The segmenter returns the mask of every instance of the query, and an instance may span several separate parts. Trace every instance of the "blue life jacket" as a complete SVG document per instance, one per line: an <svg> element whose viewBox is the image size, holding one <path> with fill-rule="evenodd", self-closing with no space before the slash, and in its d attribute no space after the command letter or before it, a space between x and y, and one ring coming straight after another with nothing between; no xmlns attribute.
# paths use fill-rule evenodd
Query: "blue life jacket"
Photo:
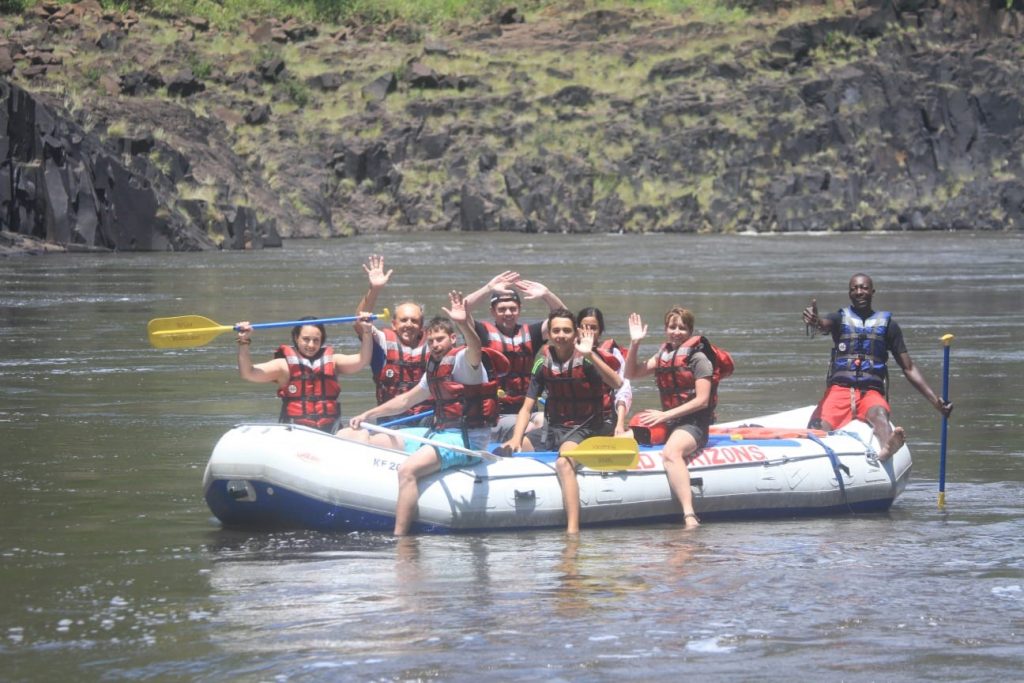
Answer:
<svg viewBox="0 0 1024 683"><path fill-rule="evenodd" d="M872 389L886 394L888 347L885 339L891 316L890 312L885 311L875 312L866 319L861 319L850 306L841 310L840 332L832 352L828 381L828 385L850 386L865 390Z"/></svg>

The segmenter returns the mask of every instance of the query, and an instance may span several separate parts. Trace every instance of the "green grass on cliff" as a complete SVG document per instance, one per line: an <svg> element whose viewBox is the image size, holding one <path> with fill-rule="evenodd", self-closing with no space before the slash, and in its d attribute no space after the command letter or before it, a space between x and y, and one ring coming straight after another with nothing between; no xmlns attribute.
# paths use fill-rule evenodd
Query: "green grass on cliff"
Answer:
<svg viewBox="0 0 1024 683"><path fill-rule="evenodd" d="M723 0L586 0L570 3L563 0L522 0L516 4L504 0L100 0L103 6L123 11L134 8L173 17L201 16L222 29L236 26L247 18L260 17L294 18L307 21L322 21L334 23L360 23L379 24L399 20L415 24L437 25L449 22L474 21L514 5L522 14L570 4L576 10L588 7L596 9L613 9L625 7L644 8L667 14L688 13L704 21L720 22L740 19L746 14ZM0 0L0 13L11 14L21 13L45 0ZM70 0L56 0L63 5Z"/></svg>

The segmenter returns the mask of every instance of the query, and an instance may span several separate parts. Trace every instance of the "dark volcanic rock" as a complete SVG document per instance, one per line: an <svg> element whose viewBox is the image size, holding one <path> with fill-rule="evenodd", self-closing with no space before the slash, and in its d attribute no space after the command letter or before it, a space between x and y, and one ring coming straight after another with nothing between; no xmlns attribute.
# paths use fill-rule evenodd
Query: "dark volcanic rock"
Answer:
<svg viewBox="0 0 1024 683"><path fill-rule="evenodd" d="M592 90L583 86L567 86L554 95L554 100L560 104L576 107L584 107L593 103L594 99L594 95Z"/></svg>
<svg viewBox="0 0 1024 683"><path fill-rule="evenodd" d="M379 77L370 83L363 87L362 92L365 97L373 101L381 101L385 99L387 95L393 92L397 89L397 79L393 73L388 73Z"/></svg>
<svg viewBox="0 0 1024 683"><path fill-rule="evenodd" d="M205 90L205 85L197 78L196 78L191 70L185 69L173 75L167 83L167 93L174 96L187 97Z"/></svg>
<svg viewBox="0 0 1024 683"><path fill-rule="evenodd" d="M311 77L306 80L307 85L318 90L327 92L337 90L345 81L344 77L340 74L334 73L323 73Z"/></svg>
<svg viewBox="0 0 1024 683"><path fill-rule="evenodd" d="M264 124L270 119L271 107L266 104L256 104L244 114L244 121L251 125L259 125Z"/></svg>
<svg viewBox="0 0 1024 683"><path fill-rule="evenodd" d="M504 25L516 24L525 22L524 17L519 12L517 7L510 7L499 11L495 16L496 23Z"/></svg>
<svg viewBox="0 0 1024 683"><path fill-rule="evenodd" d="M285 63L283 59L279 57L275 57L265 61L257 67L257 73L260 78L267 82L277 82L282 78L285 72Z"/></svg>
<svg viewBox="0 0 1024 683"><path fill-rule="evenodd" d="M0 79L0 225L17 235L46 241L69 249L144 250L196 250L218 248L216 225L220 215L231 214L230 224L225 228L225 245L252 248L281 244L273 222L243 211L239 219L236 206L224 202L199 213L177 209L177 184L189 175L192 164L184 154L148 133L113 138L109 146L68 119L61 110L14 85ZM157 104L167 123L168 105ZM191 130L201 129L193 123Z"/></svg>
<svg viewBox="0 0 1024 683"><path fill-rule="evenodd" d="M178 20L175 45L139 47L146 29L113 10L103 10L103 20L57 3L36 6L0 37L0 66L49 104L62 83L88 83L69 99L80 122L111 137L102 143L40 132L26 150L21 123L6 126L5 155L16 159L0 183L3 218L52 239L111 248L180 248L157 229L148 237L103 219L113 193L123 214L194 227L216 246L247 248L275 244L275 224L296 237L398 230L506 230L526 232L693 232L854 230L1021 229L1024 217L1024 0L850 0L838 4L809 0L728 0L750 14L738 25L628 8L559 14L560 4L526 24L515 8L426 41L420 28L402 21L348 26L318 38L309 26L272 19L248 24L253 43L221 56L202 49L223 31ZM166 85L159 78L186 66L195 71ZM122 37L99 52L94 43L104 33ZM280 54L296 61L290 72ZM283 50L273 43L300 43Z"/></svg>
<svg viewBox="0 0 1024 683"><path fill-rule="evenodd" d="M149 94L160 88L164 87L165 83L159 74L149 71L134 71L123 75L120 79L120 89L122 93L133 96Z"/></svg>
<svg viewBox="0 0 1024 683"><path fill-rule="evenodd" d="M62 245L77 245L118 250L177 250L210 248L214 246L208 237L175 214L161 211L164 201L159 198L145 175L148 170L142 162L142 173L125 167L118 155L106 152L98 141L20 88L0 80L0 151L5 152L0 162L0 186L13 188L9 194L0 197L0 218L10 231Z"/></svg>

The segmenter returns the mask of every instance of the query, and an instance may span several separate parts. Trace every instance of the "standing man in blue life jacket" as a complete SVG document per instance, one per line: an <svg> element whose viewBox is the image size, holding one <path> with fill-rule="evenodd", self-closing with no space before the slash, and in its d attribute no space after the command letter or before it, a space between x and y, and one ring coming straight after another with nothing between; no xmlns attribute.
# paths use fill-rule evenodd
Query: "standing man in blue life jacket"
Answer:
<svg viewBox="0 0 1024 683"><path fill-rule="evenodd" d="M826 393L811 417L810 427L831 430L841 427L856 418L871 424L880 445L878 460L886 460L905 444L905 433L902 427L892 427L890 420L890 407L887 401L887 361L890 353L907 379L942 415L948 417L953 409L952 402L944 402L931 388L907 352L901 329L888 311L873 311L872 300L875 291L871 277L858 272L849 280L849 296L851 305L836 312L819 316L815 298L803 312L804 322L822 332L830 332L834 345L830 363Z"/></svg>
<svg viewBox="0 0 1024 683"><path fill-rule="evenodd" d="M511 370L500 379L499 408L501 415L492 435L494 441L503 443L511 437L519 411L523 404L533 371L534 358L548 338L548 319L530 324L519 322L522 300L541 299L547 304L550 312L565 308L560 298L541 283L522 279L516 271L505 271L492 278L487 284L466 296L465 305L468 311L488 296L493 322L477 321L475 327L484 347L500 352L509 360Z"/></svg>
<svg viewBox="0 0 1024 683"><path fill-rule="evenodd" d="M417 385L425 369L428 353L423 326L424 321L423 308L413 301L404 301L395 306L390 327L380 328L372 327L373 350L370 362L371 371L376 389L376 401L379 405L409 390ZM357 306L357 311L375 311L379 294L388 283L394 269L385 271L383 255L371 255L363 266L369 281L369 289ZM428 401L410 407L406 414L419 413L430 409L433 405ZM358 337L362 338L364 327L356 324L355 329Z"/></svg>

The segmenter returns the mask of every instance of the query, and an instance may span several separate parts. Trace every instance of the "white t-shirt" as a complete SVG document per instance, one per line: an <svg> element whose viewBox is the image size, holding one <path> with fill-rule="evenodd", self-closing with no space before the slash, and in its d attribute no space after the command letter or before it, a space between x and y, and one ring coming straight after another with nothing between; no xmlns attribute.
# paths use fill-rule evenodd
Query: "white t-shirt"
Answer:
<svg viewBox="0 0 1024 683"><path fill-rule="evenodd" d="M488 381L488 374L482 362L475 370L466 359L466 349L462 349L456 354L451 377L452 381L466 385L473 385L482 384ZM427 376L425 372L419 382L418 386L424 389L428 389Z"/></svg>
<svg viewBox="0 0 1024 683"><path fill-rule="evenodd" d="M488 374L482 362L475 370L466 359L466 349L462 349L456 355L451 377L452 381L465 385L473 385L482 384L488 381ZM481 428L473 428L468 430L470 448L482 450L486 448L490 442L491 428L486 426ZM418 386L427 389L427 373L423 373Z"/></svg>
<svg viewBox="0 0 1024 683"><path fill-rule="evenodd" d="M624 402L627 414L631 410L633 395L630 380L624 377L625 365L625 360L617 347L612 349L612 356L616 358L619 362L619 368L617 373L622 380L622 385L615 391L615 403Z"/></svg>

